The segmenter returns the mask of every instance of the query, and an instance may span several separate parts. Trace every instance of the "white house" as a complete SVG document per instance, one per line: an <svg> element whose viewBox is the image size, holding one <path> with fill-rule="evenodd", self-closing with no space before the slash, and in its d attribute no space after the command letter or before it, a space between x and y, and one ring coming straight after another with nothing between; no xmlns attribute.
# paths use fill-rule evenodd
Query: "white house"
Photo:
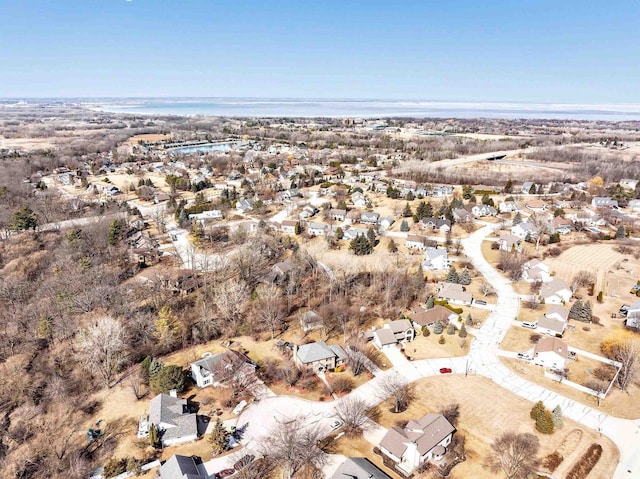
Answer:
<svg viewBox="0 0 640 479"><path fill-rule="evenodd" d="M499 209L500 213L508 213L517 212L521 211L519 207L515 201L506 201L504 202L499 204Z"/></svg>
<svg viewBox="0 0 640 479"><path fill-rule="evenodd" d="M469 305L473 302L473 297L472 293L465 291L463 285L447 282L443 282L439 284L438 291L438 298L443 299L454 304Z"/></svg>
<svg viewBox="0 0 640 479"><path fill-rule="evenodd" d="M395 222L394 218L389 216L389 217L382 218L380 221L380 227L385 230L391 227Z"/></svg>
<svg viewBox="0 0 640 479"><path fill-rule="evenodd" d="M626 315L625 325L629 328L636 329L640 329L640 301L636 301L630 305L627 311L627 317Z"/></svg>
<svg viewBox="0 0 640 479"><path fill-rule="evenodd" d="M428 461L441 459L446 452L446 448L451 442L452 437L456 430L454 426L441 414L428 414L417 420L410 420L404 428L396 426L390 428L380 442L380 451L389 458L395 462L397 467L407 475L411 475L416 468Z"/></svg>
<svg viewBox="0 0 640 479"><path fill-rule="evenodd" d="M373 332L373 341L376 347L383 349L394 346L399 343L414 341L416 332L410 321L404 319L402 320L395 320L384 324L382 328Z"/></svg>
<svg viewBox="0 0 640 479"><path fill-rule="evenodd" d="M195 456L172 455L160 468L159 471L161 479L207 479L209 476L201 460Z"/></svg>
<svg viewBox="0 0 640 479"><path fill-rule="evenodd" d="M425 259L423 265L425 269L435 271L440 271L445 270L449 268L450 264L447 251L445 248L441 248L427 247L425 253Z"/></svg>
<svg viewBox="0 0 640 479"><path fill-rule="evenodd" d="M435 186L432 188L431 195L434 197L442 197L451 196L453 193L453 187L449 185L445 185L441 186Z"/></svg>
<svg viewBox="0 0 640 479"><path fill-rule="evenodd" d="M560 319L554 315L549 315L545 314L545 315L539 318L536 323L537 325L536 331L545 334L552 336L556 336L561 337L565 330L567 325L567 320Z"/></svg>
<svg viewBox="0 0 640 479"><path fill-rule="evenodd" d="M511 234L505 233L501 233L497 241L500 250L509 252L514 251L520 251L521 247L521 239L517 236Z"/></svg>
<svg viewBox="0 0 640 479"><path fill-rule="evenodd" d="M190 365L191 375L193 379L200 388L209 387L207 386L219 387L233 377L239 374L244 375L249 375L255 372L256 366L249 358L240 352L229 349L223 353L212 355L209 353L205 353L204 357Z"/></svg>
<svg viewBox="0 0 640 479"><path fill-rule="evenodd" d="M524 264L523 267L522 279L528 282L549 282L552 278L550 268L545 263L538 259L532 259Z"/></svg>
<svg viewBox="0 0 640 479"><path fill-rule="evenodd" d="M498 211L493 207L489 205L478 204L472 207L472 213L475 217L496 216Z"/></svg>
<svg viewBox="0 0 640 479"><path fill-rule="evenodd" d="M567 284L562 280L558 278L554 278L553 280L543 285L540 291L540 295L547 304L558 304L567 303L573 294Z"/></svg>
<svg viewBox="0 0 640 479"><path fill-rule="evenodd" d="M441 233L447 233L451 228L451 224L450 220L446 219L442 219L431 217L427 217L420 220L419 226L421 229L430 230L437 230Z"/></svg>
<svg viewBox="0 0 640 479"><path fill-rule="evenodd" d="M159 394L151 400L149 410L149 423L155 425L158 429L161 443L164 447L196 440L198 436L197 419L196 414L189 411L186 399L179 399L173 395Z"/></svg>
<svg viewBox="0 0 640 479"><path fill-rule="evenodd" d="M291 235L295 235L297 234L297 230L299 227L299 222L295 220L283 220L281 224L281 228L280 228L283 233Z"/></svg>
<svg viewBox="0 0 640 479"><path fill-rule="evenodd" d="M328 225L323 223L313 222L307 224L307 231L309 235L316 236L323 236L327 234L328 229Z"/></svg>
<svg viewBox="0 0 640 479"><path fill-rule="evenodd" d="M243 199L236 202L236 209L240 212L246 212L251 211L254 209L255 201L252 199Z"/></svg>
<svg viewBox="0 0 640 479"><path fill-rule="evenodd" d="M635 190L639 182L639 180L625 178L627 179L621 179L619 182L620 186L621 186L626 189Z"/></svg>
<svg viewBox="0 0 640 479"><path fill-rule="evenodd" d="M523 222L515 225L511 228L511 234L521 239L525 239L528 235L533 236L535 233L535 229L532 225L528 223Z"/></svg>
<svg viewBox="0 0 640 479"><path fill-rule="evenodd" d="M221 210L208 210L200 213L192 214L189 215L189 219L192 220L202 221L211 220L218 220L223 219L223 215Z"/></svg>
<svg viewBox="0 0 640 479"><path fill-rule="evenodd" d="M534 347L533 362L537 365L556 370L562 370L565 368L566 362L569 356L568 345L556 337L541 337Z"/></svg>
<svg viewBox="0 0 640 479"><path fill-rule="evenodd" d="M361 213L361 222L364 224L373 225L377 225L379 221L380 216L379 213L373 212L368 212L366 211Z"/></svg>
<svg viewBox="0 0 640 479"><path fill-rule="evenodd" d="M405 246L409 249L417 249L421 251L426 250L427 238L419 235L414 235L408 234L405 242Z"/></svg>
<svg viewBox="0 0 640 479"><path fill-rule="evenodd" d="M640 199L633 199L635 200L630 200L627 207L633 211L640 210Z"/></svg>
<svg viewBox="0 0 640 479"><path fill-rule="evenodd" d="M344 221L346 217L347 211L343 209L330 209L329 211L329 215L333 220L338 221Z"/></svg>
<svg viewBox="0 0 640 479"><path fill-rule="evenodd" d="M367 200L364 194L359 192L358 192L351 194L351 200L354 205L358 207L365 207L367 204Z"/></svg>
<svg viewBox="0 0 640 479"><path fill-rule="evenodd" d="M617 200L614 200L609 197L594 197L591 202L591 206L596 207L602 207L609 208L618 207L618 203Z"/></svg>

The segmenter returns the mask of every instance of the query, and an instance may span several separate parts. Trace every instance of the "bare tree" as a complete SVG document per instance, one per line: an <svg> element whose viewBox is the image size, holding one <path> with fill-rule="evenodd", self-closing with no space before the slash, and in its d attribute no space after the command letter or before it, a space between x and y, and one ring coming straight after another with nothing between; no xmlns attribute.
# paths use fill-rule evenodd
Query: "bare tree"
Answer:
<svg viewBox="0 0 640 479"><path fill-rule="evenodd" d="M480 285L480 290L486 298L486 296L494 295L495 294L495 290L491 284L487 281L485 280L484 279Z"/></svg>
<svg viewBox="0 0 640 479"><path fill-rule="evenodd" d="M346 396L337 402L335 409L337 415L344 425L348 434L353 435L361 434L367 427L369 423L370 408L364 400L351 396Z"/></svg>
<svg viewBox="0 0 640 479"><path fill-rule="evenodd" d="M152 219L156 224L158 231L162 234L166 232L166 220L164 208L156 208L152 214Z"/></svg>
<svg viewBox="0 0 640 479"><path fill-rule="evenodd" d="M326 454L318 447L318 443L323 437L322 431L315 425L310 424L303 418L296 418L279 422L268 435L262 446L262 453L283 470L283 479L293 479L297 474L306 469L320 468L327 460Z"/></svg>
<svg viewBox="0 0 640 479"><path fill-rule="evenodd" d="M640 340L630 339L625 341L621 344L616 346L614 353L616 360L623 364L622 365L617 380L619 386L622 390L626 390L629 385L634 381L637 375L640 364Z"/></svg>
<svg viewBox="0 0 640 479"><path fill-rule="evenodd" d="M131 390L134 394L137 400L139 400L146 395L142 391L142 382L140 378L140 375L133 371L129 376L128 380L129 386Z"/></svg>
<svg viewBox="0 0 640 479"><path fill-rule="evenodd" d="M574 293L581 287L588 287L595 282L595 275L591 272L584 270L580 271L572 278L570 286L572 293Z"/></svg>
<svg viewBox="0 0 640 479"><path fill-rule="evenodd" d="M284 317L284 310L282 300L282 294L280 290L277 286L271 284L261 286L257 289L258 299L256 306L258 318L268 327L271 333L271 338L273 341L275 334L275 330L282 327L282 321Z"/></svg>
<svg viewBox="0 0 640 479"><path fill-rule="evenodd" d="M533 227L533 233L532 235L535 240L536 244L536 250L538 249L541 240L544 234L546 234L549 230L549 224L547 220L543 217L539 216L534 213L530 216L529 220L529 224Z"/></svg>
<svg viewBox="0 0 640 479"><path fill-rule="evenodd" d="M451 403L446 406L441 407L439 412L453 425L456 427L460 413L459 408L460 410L460 405L457 403Z"/></svg>
<svg viewBox="0 0 640 479"><path fill-rule="evenodd" d="M379 399L383 400L392 399L394 406L394 413L398 413L407 408L409 404L415 397L413 386L403 378L397 374L386 376L379 385L378 394Z"/></svg>
<svg viewBox="0 0 640 479"><path fill-rule="evenodd" d="M109 316L99 318L90 326L80 334L79 349L84 367L91 372L97 372L107 387L111 387L114 377L120 370L127 360L124 328L119 321Z"/></svg>
<svg viewBox="0 0 640 479"><path fill-rule="evenodd" d="M584 384L586 388L592 389L596 393L597 401L598 406L600 406L602 400L608 388L608 383L598 379L591 379Z"/></svg>
<svg viewBox="0 0 640 479"><path fill-rule="evenodd" d="M485 462L485 466L495 474L502 470L508 479L524 479L537 467L538 463L536 456L539 449L539 442L536 436L530 433L523 433L519 434L512 432L505 432L492 442L492 452Z"/></svg>
<svg viewBox="0 0 640 479"><path fill-rule="evenodd" d="M245 307L245 303L249 296L250 291L248 286L243 280L228 280L218 286L215 297L215 302L222 316L226 319L231 322L234 330L236 329L238 321Z"/></svg>

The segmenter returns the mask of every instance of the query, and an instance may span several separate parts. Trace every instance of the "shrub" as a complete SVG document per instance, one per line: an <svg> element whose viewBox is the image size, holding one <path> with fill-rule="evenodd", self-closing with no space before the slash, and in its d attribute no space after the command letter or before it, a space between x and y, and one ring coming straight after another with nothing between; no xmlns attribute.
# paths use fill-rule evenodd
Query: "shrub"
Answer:
<svg viewBox="0 0 640 479"><path fill-rule="evenodd" d="M537 418L535 424L536 430L544 434L552 434L555 428L551 412L545 409L543 413Z"/></svg>
<svg viewBox="0 0 640 479"><path fill-rule="evenodd" d="M422 334L425 338L426 337L430 336L430 332L428 327L426 325L422 327Z"/></svg>
<svg viewBox="0 0 640 479"><path fill-rule="evenodd" d="M444 345L446 341L443 335L441 335L438 341L438 343L442 345L443 343Z"/></svg>
<svg viewBox="0 0 640 479"><path fill-rule="evenodd" d="M585 479L599 460L602 454L602 446L598 444L593 443L572 468L567 475L565 479Z"/></svg>
<svg viewBox="0 0 640 479"><path fill-rule="evenodd" d="M448 335L452 335L455 334L456 329L454 325L451 323L449 323L447 327L447 333Z"/></svg>
<svg viewBox="0 0 640 479"><path fill-rule="evenodd" d="M333 379L332 384L333 387L336 392L347 393L353 390L354 386L354 382L350 377L340 376Z"/></svg>
<svg viewBox="0 0 640 479"><path fill-rule="evenodd" d="M127 468L127 458L121 458L119 459L115 458L111 458L104 466L104 470L103 474L106 479L112 478L126 472Z"/></svg>
<svg viewBox="0 0 640 479"><path fill-rule="evenodd" d="M530 415L531 419L537 420L544 412L546 409L542 401L538 401L533 407L530 412Z"/></svg>
<svg viewBox="0 0 640 479"><path fill-rule="evenodd" d="M543 466L550 472L554 472L557 468L564 460L563 456L557 452L553 452L545 457L543 460Z"/></svg>

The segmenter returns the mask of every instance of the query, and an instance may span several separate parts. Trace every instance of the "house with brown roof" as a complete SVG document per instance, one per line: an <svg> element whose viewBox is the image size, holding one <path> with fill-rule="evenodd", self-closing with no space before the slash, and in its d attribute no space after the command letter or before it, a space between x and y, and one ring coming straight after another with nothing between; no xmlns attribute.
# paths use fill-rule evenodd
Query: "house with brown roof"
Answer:
<svg viewBox="0 0 640 479"><path fill-rule="evenodd" d="M506 233L501 233L497 241L498 247L501 251L508 251L506 252L519 251L521 248L521 239L514 235Z"/></svg>
<svg viewBox="0 0 640 479"><path fill-rule="evenodd" d="M467 292L462 285L448 282L443 282L439 284L438 291L438 298L448 301L450 303L464 305L470 305L473 300L473 296L471 292Z"/></svg>
<svg viewBox="0 0 640 479"><path fill-rule="evenodd" d="M540 291L540 295L547 304L560 304L567 303L571 298L573 294L568 285L562 280L558 278L554 278L549 282L543 285Z"/></svg>
<svg viewBox="0 0 640 479"><path fill-rule="evenodd" d="M551 272L549 266L540 260L536 258L534 258L523 265L522 279L528 282L548 282L552 280Z"/></svg>
<svg viewBox="0 0 640 479"><path fill-rule="evenodd" d="M431 326L437 322L448 323L453 317L453 319L457 318L457 315L447 308L440 305L436 305L432 308L427 310L413 311L409 316L418 329L422 329L423 326Z"/></svg>
<svg viewBox="0 0 640 479"><path fill-rule="evenodd" d="M382 453L395 462L398 469L407 475L412 474L418 467L426 462L440 460L446 452L446 448L451 442L452 437L456 430L454 426L441 414L428 414L417 420L410 420L404 428L395 426L389 429L381 441L379 446Z"/></svg>
<svg viewBox="0 0 640 479"><path fill-rule="evenodd" d="M555 337L541 337L534 347L534 364L548 368L558 370L564 369L569 355L568 345L561 340Z"/></svg>
<svg viewBox="0 0 640 479"><path fill-rule="evenodd" d="M373 336L373 343L380 349L394 346L399 343L414 341L416 332L410 321L405 319L401 319L385 323L381 329L374 331Z"/></svg>
<svg viewBox="0 0 640 479"><path fill-rule="evenodd" d="M203 358L195 362L190 364L191 375L197 385L201 388L212 386L216 387L220 386L238 374L243 375L249 375L255 373L256 365L249 358L240 352L229 349L223 353L212 355L209 353L205 353Z"/></svg>

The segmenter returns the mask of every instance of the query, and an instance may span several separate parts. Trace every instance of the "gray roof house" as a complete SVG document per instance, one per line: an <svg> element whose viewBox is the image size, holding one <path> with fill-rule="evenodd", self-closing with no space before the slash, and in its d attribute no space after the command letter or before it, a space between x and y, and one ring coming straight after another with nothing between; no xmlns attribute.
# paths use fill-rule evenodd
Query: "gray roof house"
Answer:
<svg viewBox="0 0 640 479"><path fill-rule="evenodd" d="M422 464L433 459L437 460L443 457L446 452L446 447L450 444L452 437L456 430L454 426L441 414L428 414L417 420L410 420L404 428L395 426L390 428L380 442L380 451L396 463L396 467L405 473L405 475L409 475Z"/></svg>
<svg viewBox="0 0 640 479"><path fill-rule="evenodd" d="M255 372L256 366L249 358L240 352L229 349L223 353L213 355L206 353L202 359L191 364L191 376L200 388L211 386L218 387L233 377L239 374L249 375Z"/></svg>
<svg viewBox="0 0 640 479"><path fill-rule="evenodd" d="M375 345L380 349L382 349L396 344L400 342L414 341L416 332L410 321L405 319L400 319L385 323L381 329L376 330L373 334L373 340Z"/></svg>
<svg viewBox="0 0 640 479"><path fill-rule="evenodd" d="M323 341L316 342L294 347L294 352L293 356L295 364L301 369L314 372L323 372L327 370L333 370L338 366L346 363L348 358L346 353L342 347L338 345L328 345Z"/></svg>
<svg viewBox="0 0 640 479"><path fill-rule="evenodd" d="M201 464L201 462L192 456L172 455L159 469L161 479L206 479L208 475Z"/></svg>
<svg viewBox="0 0 640 479"><path fill-rule="evenodd" d="M353 458L348 458L342 463L331 477L331 479L392 479L390 477L367 459L362 457L355 457Z"/></svg>
<svg viewBox="0 0 640 479"><path fill-rule="evenodd" d="M447 250L445 248L441 248L427 247L425 253L425 257L423 265L425 269L435 271L441 271L445 270L449 268L449 262Z"/></svg>
<svg viewBox="0 0 640 479"><path fill-rule="evenodd" d="M379 213L374 212L370 212L364 211L361 215L361 221L363 224L376 225L378 224L380 216Z"/></svg>
<svg viewBox="0 0 640 479"><path fill-rule="evenodd" d="M191 413L188 408L186 399L182 399L164 394L159 394L150 401L149 414L149 423L155 425L158 429L160 434L161 442L164 447L190 441L196 440L198 436L197 417L195 413Z"/></svg>
<svg viewBox="0 0 640 479"><path fill-rule="evenodd" d="M444 282L439 284L438 292L438 296L440 299L444 299L451 303L466 305L470 305L473 300L473 296L471 292L465 291L463 285L448 282Z"/></svg>
<svg viewBox="0 0 640 479"><path fill-rule="evenodd" d="M636 301L630 305L628 309L625 321L625 325L629 328L634 329L640 329L640 301Z"/></svg>
<svg viewBox="0 0 640 479"><path fill-rule="evenodd" d="M301 314L299 320L301 327L301 329L305 332L324 327L324 318L313 310L309 310Z"/></svg>

